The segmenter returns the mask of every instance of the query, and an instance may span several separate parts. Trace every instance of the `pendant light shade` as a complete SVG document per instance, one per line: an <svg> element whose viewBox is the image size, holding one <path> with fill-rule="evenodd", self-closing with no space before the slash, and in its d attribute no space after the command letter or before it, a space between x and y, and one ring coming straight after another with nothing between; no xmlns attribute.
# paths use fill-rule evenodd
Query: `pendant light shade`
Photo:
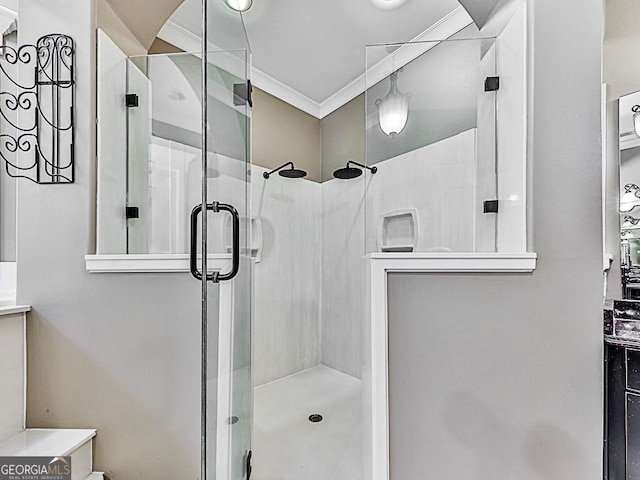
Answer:
<svg viewBox="0 0 640 480"><path fill-rule="evenodd" d="M406 125L408 120L410 93L404 94L400 92L397 87L397 80L398 72L395 72L390 75L390 82L391 84L389 92L384 99L378 99L375 103L378 108L379 123L382 130L388 136L394 137L402 132Z"/></svg>
<svg viewBox="0 0 640 480"><path fill-rule="evenodd" d="M633 114L634 112L633 118L633 122L634 130L637 136L640 137L640 105L635 105L632 109Z"/></svg>
<svg viewBox="0 0 640 480"><path fill-rule="evenodd" d="M397 8L404 4L408 0L371 0L371 3L378 8L385 10L389 10Z"/></svg>
<svg viewBox="0 0 640 480"><path fill-rule="evenodd" d="M225 4L230 8L236 11L243 12L248 10L252 6L253 0L224 0Z"/></svg>

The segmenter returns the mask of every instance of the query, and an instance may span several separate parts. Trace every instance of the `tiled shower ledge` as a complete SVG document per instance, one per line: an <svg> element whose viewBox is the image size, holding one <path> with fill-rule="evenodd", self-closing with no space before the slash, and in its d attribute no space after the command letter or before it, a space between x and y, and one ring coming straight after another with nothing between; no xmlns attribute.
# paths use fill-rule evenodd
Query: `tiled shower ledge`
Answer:
<svg viewBox="0 0 640 480"><path fill-rule="evenodd" d="M86 270L92 273L182 273L190 271L188 254L144 254L114 255L111 254L107 255L85 255ZM231 258L231 254L216 254L214 255L208 255L208 268L210 272L228 270Z"/></svg>
<svg viewBox="0 0 640 480"><path fill-rule="evenodd" d="M0 316L5 316L12 315L29 312L31 310L31 306L25 305L9 305L7 306L0 306Z"/></svg>
<svg viewBox="0 0 640 480"><path fill-rule="evenodd" d="M535 271L537 260L537 253L477 253L375 253L366 257L377 267L382 268L387 272L422 272L426 273L469 272L487 273L492 272L508 272L525 273Z"/></svg>
<svg viewBox="0 0 640 480"><path fill-rule="evenodd" d="M372 264L389 272L475 272L479 273L498 272L514 272L525 273L534 271L536 267L537 253L523 253L374 253L366 257ZM189 258L188 254L150 255L85 255L86 269L92 273L155 273L159 272L172 273L189 272ZM221 271L228 267L231 254L208 255L210 271Z"/></svg>

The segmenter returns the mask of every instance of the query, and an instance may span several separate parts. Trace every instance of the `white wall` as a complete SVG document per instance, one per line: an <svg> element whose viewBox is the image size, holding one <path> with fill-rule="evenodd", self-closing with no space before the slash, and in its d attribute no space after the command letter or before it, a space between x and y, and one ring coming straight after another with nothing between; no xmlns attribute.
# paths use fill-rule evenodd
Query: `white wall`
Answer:
<svg viewBox="0 0 640 480"><path fill-rule="evenodd" d="M476 179L476 128L377 164L378 173L372 176L366 192L366 220L367 224L366 249L367 253L378 252L377 236L380 217L390 212L406 208L417 208L419 237L416 252L449 250L455 252L474 252L475 187Z"/></svg>
<svg viewBox="0 0 640 480"><path fill-rule="evenodd" d="M362 323L364 319L364 274L361 260L364 253L365 231L364 219L365 209L365 189L372 179L371 174L367 173L355 180L343 180L333 179L322 184L322 204L321 208L322 230L322 289L321 293L322 345L322 363L357 378L361 376L361 365Z"/></svg>
<svg viewBox="0 0 640 480"><path fill-rule="evenodd" d="M261 261L255 264L254 309L254 385L260 385L314 366L320 362L321 219L320 213L322 186L315 182L302 179L287 179L275 174L265 180L262 175L267 169L253 165L252 176L253 216L262 220L263 236L263 249Z"/></svg>

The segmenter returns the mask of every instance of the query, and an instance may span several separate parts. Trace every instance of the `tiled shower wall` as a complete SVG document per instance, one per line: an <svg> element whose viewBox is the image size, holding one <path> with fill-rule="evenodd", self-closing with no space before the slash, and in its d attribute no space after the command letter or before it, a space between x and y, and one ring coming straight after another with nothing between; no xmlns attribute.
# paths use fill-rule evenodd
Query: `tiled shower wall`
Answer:
<svg viewBox="0 0 640 480"><path fill-rule="evenodd" d="M364 298L365 281L364 272L364 204L365 182L369 183L370 175L366 174L354 180L330 180L322 184L322 289L321 300L322 336L322 363L330 367L359 378L361 371L361 363L362 323L365 311Z"/></svg>
<svg viewBox="0 0 640 480"><path fill-rule="evenodd" d="M253 312L254 332L254 385L260 385L314 366L320 362L320 237L321 233L320 214L320 184L306 180L287 179L274 174L266 181L262 175L265 169L254 165L252 169L252 189L253 215L262 220L263 236L263 248L261 261L255 265L254 308Z"/></svg>
<svg viewBox="0 0 640 480"><path fill-rule="evenodd" d="M472 220L474 205L473 189L475 154L475 128L451 138L378 164L379 172L374 176L368 173L354 180L331 180L320 184L305 180L284 179L276 175L265 181L262 176L264 169L254 166L252 176L253 214L262 220L264 241L261 261L255 265L254 351L255 384L260 385L321 363L355 377L361 377L362 324L366 307L364 303L365 207L365 189L370 217L376 221L384 212L404 207L416 207L422 231L419 244L426 250L430 247L445 247L455 251L471 251L473 244ZM369 236L368 243L375 245L375 238Z"/></svg>

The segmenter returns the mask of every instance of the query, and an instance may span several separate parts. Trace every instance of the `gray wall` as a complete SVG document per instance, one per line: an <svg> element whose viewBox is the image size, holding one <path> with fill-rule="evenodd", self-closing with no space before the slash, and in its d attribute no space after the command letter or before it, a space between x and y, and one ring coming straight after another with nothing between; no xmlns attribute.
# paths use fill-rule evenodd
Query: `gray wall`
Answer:
<svg viewBox="0 0 640 480"><path fill-rule="evenodd" d="M94 3L86 0L20 0L21 43L33 42L39 35L53 31L69 33L77 43L76 154L76 183L72 185L40 186L24 181L18 182L20 213L18 232L18 302L34 305L28 320L28 388L27 423L29 427L92 427L98 429L95 453L95 468L108 472L114 480L197 478L199 470L199 410L200 286L187 274L115 274L91 275L86 272L83 256L94 249L95 170L94 115Z"/></svg>
<svg viewBox="0 0 640 480"><path fill-rule="evenodd" d="M0 167L0 261L5 262L15 262L16 258L16 179L12 178L7 175L4 162L1 162ZM16 135L16 129L11 126L7 120L0 118L0 131ZM3 77L3 81L1 86L3 90L17 95L16 87ZM15 48L17 44L17 35L15 32L4 37L5 44ZM5 63L4 67L15 79L16 70ZM3 111L15 125L16 119L15 114L12 115L10 111ZM15 162L15 158L7 157Z"/></svg>
<svg viewBox="0 0 640 480"><path fill-rule="evenodd" d="M600 85L602 4L599 0L540 0L529 3L534 58L530 169L533 249L539 254L538 269L531 275L392 275L389 282L391 459L392 478L481 479L602 479L602 323ZM575 22L576 11L582 21Z"/></svg>
<svg viewBox="0 0 640 480"><path fill-rule="evenodd" d="M16 179L12 178L7 175L3 164L0 173L0 261L5 262L12 262L16 260Z"/></svg>

